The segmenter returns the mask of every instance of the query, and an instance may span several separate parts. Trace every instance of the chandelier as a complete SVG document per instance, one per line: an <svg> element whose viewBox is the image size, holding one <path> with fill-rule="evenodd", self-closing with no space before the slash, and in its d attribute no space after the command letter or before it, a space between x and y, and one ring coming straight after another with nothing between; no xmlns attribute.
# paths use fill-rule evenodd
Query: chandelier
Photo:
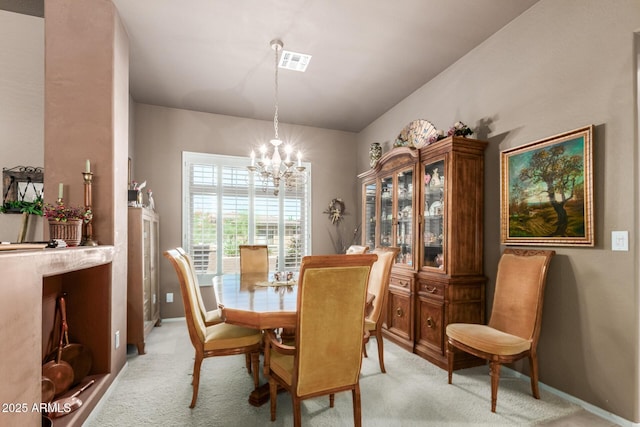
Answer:
<svg viewBox="0 0 640 427"><path fill-rule="evenodd" d="M302 164L302 155L300 151L297 152L297 164L292 160L293 148L288 144L284 146L284 151L285 157L283 161L279 148L284 142L278 138L278 71L279 53L283 46L283 41L276 39L270 42L271 47L275 52L275 98L274 129L275 137L269 141L273 148L271 153L269 153L270 149L265 144L260 147L260 158L256 160L256 154L253 149L250 154L251 160L251 164L247 167L250 173L257 172L260 179L263 185L263 190L266 191L269 185L273 185L273 195L278 196L281 182L285 184L285 188L290 189L306 182L305 168Z"/></svg>

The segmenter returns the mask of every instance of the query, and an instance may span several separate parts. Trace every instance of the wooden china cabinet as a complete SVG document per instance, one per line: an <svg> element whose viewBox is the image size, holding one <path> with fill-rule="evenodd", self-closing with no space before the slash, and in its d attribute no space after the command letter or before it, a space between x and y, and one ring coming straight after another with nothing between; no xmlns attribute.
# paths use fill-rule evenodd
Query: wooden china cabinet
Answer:
<svg viewBox="0 0 640 427"><path fill-rule="evenodd" d="M483 273L483 202L484 152L487 142L468 138L452 136L418 149L405 147L395 148L384 155L372 169L359 175L362 180L363 218L363 244L371 246L399 246L401 250L392 271L385 315L384 333L386 337L446 370L446 324L458 322L485 323L485 277ZM458 369L484 363L479 359L460 353L456 355L454 368Z"/></svg>

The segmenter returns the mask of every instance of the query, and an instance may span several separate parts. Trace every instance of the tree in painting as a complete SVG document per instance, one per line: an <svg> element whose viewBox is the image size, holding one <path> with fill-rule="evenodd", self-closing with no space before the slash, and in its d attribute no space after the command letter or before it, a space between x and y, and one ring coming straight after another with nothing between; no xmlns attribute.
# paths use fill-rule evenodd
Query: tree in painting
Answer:
<svg viewBox="0 0 640 427"><path fill-rule="evenodd" d="M512 214L510 225L515 234L523 236L540 236L559 237L580 235L584 233L583 214L584 184L582 147L583 139L579 138L574 140L544 148L522 155L520 166L511 183L510 206Z"/></svg>

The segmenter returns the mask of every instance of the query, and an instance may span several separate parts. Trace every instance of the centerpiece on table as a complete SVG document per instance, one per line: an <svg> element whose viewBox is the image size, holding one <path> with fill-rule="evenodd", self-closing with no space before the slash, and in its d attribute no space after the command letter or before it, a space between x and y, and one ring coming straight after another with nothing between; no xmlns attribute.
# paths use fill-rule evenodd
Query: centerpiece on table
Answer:
<svg viewBox="0 0 640 427"><path fill-rule="evenodd" d="M66 206L63 201L55 204L45 204L44 216L49 221L49 233L51 239L62 240L69 246L79 246L82 236L82 224L89 221L92 215L91 211L83 207Z"/></svg>

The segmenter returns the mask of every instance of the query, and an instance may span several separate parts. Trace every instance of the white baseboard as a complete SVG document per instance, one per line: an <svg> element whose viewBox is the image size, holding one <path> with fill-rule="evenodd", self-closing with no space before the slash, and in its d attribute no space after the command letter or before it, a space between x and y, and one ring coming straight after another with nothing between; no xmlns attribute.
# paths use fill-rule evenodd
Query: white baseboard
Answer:
<svg viewBox="0 0 640 427"><path fill-rule="evenodd" d="M548 391L570 402L580 406L586 410L598 416L615 424L625 427L640 427L640 423L636 423L632 422L596 406L575 397L559 390L549 386L543 383L539 382L539 387ZM503 371L507 371L512 376L530 382L530 377L519 372L504 366L502 366Z"/></svg>

